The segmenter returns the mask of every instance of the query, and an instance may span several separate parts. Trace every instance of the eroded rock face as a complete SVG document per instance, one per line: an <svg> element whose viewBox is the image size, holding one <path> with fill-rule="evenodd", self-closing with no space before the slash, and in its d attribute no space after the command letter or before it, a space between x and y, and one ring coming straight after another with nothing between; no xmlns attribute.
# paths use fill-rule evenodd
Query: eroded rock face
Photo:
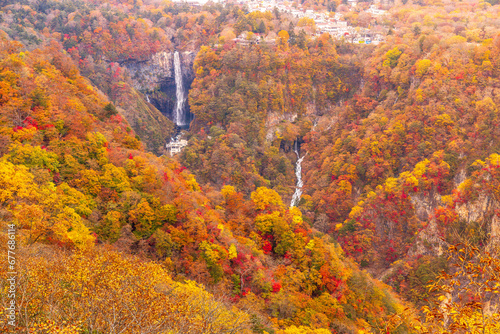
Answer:
<svg viewBox="0 0 500 334"><path fill-rule="evenodd" d="M455 210L459 216L459 220L460 219L468 223L477 222L481 222L485 220L485 216L492 212L493 208L494 210L495 203L489 196L482 194L474 201L470 202L456 206Z"/></svg>
<svg viewBox="0 0 500 334"><path fill-rule="evenodd" d="M143 62L128 62L123 65L128 69L133 84L136 89L143 93L147 101L152 104L166 116L173 121L173 113L176 103L176 88L174 68L174 52L163 52L156 53L150 60ZM185 52L180 52L180 56L182 72L184 90L188 92L195 76L193 69L194 60L196 56L196 52L187 51Z"/></svg>
<svg viewBox="0 0 500 334"><path fill-rule="evenodd" d="M409 249L408 256L430 255L434 255L441 256L448 246L446 242L441 239L436 220L435 219L431 219L425 228L419 233L413 246Z"/></svg>
<svg viewBox="0 0 500 334"><path fill-rule="evenodd" d="M486 249L491 250L500 246L500 218L497 214L500 210L500 204L492 197L482 193L476 200L461 204L457 204L455 208L459 220L469 224L476 224L483 227L488 234ZM440 204L440 195L433 196L435 197L423 196L412 196L412 202L418 219L422 221L430 221L423 230L419 232L414 245L409 252L409 256L429 254L440 255L447 245L439 236L439 231L437 223L433 216L434 211Z"/></svg>
<svg viewBox="0 0 500 334"><path fill-rule="evenodd" d="M498 248L500 245L500 219L497 214L495 214L492 219L490 229L490 238L489 243L487 247L489 252L493 252L493 248L499 249Z"/></svg>
<svg viewBox="0 0 500 334"><path fill-rule="evenodd" d="M461 168L455 175L453 179L453 180L455 187L458 187L464 180L465 182L466 176L466 172L465 168Z"/></svg>
<svg viewBox="0 0 500 334"><path fill-rule="evenodd" d="M267 131L266 135L266 139L268 142L272 142L276 137L276 132L279 124L284 121L289 122L293 122L298 117L297 113L279 113L273 112L275 113L268 113L266 121L266 127Z"/></svg>
<svg viewBox="0 0 500 334"><path fill-rule="evenodd" d="M285 122L293 123L300 115L296 112L268 112L266 120L266 140L271 143L276 137L276 132L281 124ZM322 118L323 115L329 115L324 117L325 120L332 120L331 113L335 105L326 105L321 107L323 108L318 109L315 103L307 103L305 110L305 115L312 116L318 120ZM334 120L332 124L336 121Z"/></svg>
<svg viewBox="0 0 500 334"><path fill-rule="evenodd" d="M134 87L142 92L153 91L159 87L164 80L174 77L173 70L173 53L167 52L159 52L152 57L149 61L143 62L129 62L123 65L129 70Z"/></svg>
<svg viewBox="0 0 500 334"><path fill-rule="evenodd" d="M484 226L488 234L488 243L485 248L490 251L494 248L498 248L500 245L500 217L496 214L500 212L500 203L492 197L484 194L481 194L476 200L465 204L459 205L455 209L461 220L465 221L469 224L474 222L482 226Z"/></svg>
<svg viewBox="0 0 500 334"><path fill-rule="evenodd" d="M415 214L420 221L427 221L439 204L441 204L441 196L437 193L430 195L425 195L418 193L419 194L412 195L410 199L412 203L415 210Z"/></svg>
<svg viewBox="0 0 500 334"><path fill-rule="evenodd" d="M439 205L443 205L441 202L441 196L437 193L425 195L419 193L411 196L411 201L414 208L416 217L423 223L428 222L424 228L419 232L415 239L415 242L408 252L408 256L431 255L440 256L448 246L446 242L442 240L438 226L438 224L433 216L435 210ZM469 221L469 211L472 211L474 215L481 210L486 208L462 208L457 206L456 210L462 220ZM484 205L483 200L479 206L483 207Z"/></svg>

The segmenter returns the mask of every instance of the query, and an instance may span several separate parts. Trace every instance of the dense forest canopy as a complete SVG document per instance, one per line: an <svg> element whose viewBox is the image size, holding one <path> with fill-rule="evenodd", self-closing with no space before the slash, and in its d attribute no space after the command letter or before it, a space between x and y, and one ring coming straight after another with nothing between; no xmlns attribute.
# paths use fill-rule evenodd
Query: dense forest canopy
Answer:
<svg viewBox="0 0 500 334"><path fill-rule="evenodd" d="M252 10L254 3L193 5L166 1L25 0L0 2L0 243L2 263L10 261L8 247L12 229L16 230L16 324L8 324L8 311L0 314L2 332L59 333L446 333L498 333L498 252L500 233L500 140L498 108L500 101L500 6L494 1L395 1L372 2L312 1L279 3L289 9ZM173 53L185 55L182 64L193 122L182 132L156 101L176 101L165 85L174 85ZM289 204L295 189L299 156L302 163L303 193L296 207ZM181 153L171 156L164 145L177 134L188 141ZM3 265L1 301L9 302L9 273ZM325 33L325 20L348 34ZM308 14L298 18L292 10Z"/></svg>

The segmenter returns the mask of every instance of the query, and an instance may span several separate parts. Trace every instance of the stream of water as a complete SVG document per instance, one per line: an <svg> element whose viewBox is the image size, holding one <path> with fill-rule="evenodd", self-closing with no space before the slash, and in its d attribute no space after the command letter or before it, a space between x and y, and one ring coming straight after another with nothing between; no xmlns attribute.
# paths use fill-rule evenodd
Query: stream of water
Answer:
<svg viewBox="0 0 500 334"><path fill-rule="evenodd" d="M301 198L302 192L303 182L301 172L302 168L301 166L302 162L306 155L306 153L304 156L300 157L298 147L298 142L296 141L295 140L294 151L296 154L298 159L296 163L296 167L295 172L297 180L295 192L294 193L290 204L290 208L296 206L299 202Z"/></svg>

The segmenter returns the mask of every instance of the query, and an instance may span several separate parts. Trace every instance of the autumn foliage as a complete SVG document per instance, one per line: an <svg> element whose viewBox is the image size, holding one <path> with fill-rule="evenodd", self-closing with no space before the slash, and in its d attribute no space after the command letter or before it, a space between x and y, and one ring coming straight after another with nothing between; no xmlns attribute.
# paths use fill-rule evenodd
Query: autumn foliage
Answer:
<svg viewBox="0 0 500 334"><path fill-rule="evenodd" d="M246 12L244 7L230 4L193 7L153 1L3 1L0 28L0 249L5 250L7 224L16 225L19 250L19 281L18 330L39 333L318 333L428 333L497 331L498 245L500 234L500 135L498 124L500 41L496 19L500 10L494 3L420 1L396 6L383 19L363 18L364 4L348 13L339 2L305 1L305 8L338 8L352 24L385 26L384 41L378 45L357 45L325 34L314 36L315 22L278 12ZM174 126L133 87L126 63L146 61L159 51L196 50L189 104L195 117L187 134L188 146L176 157L162 155L166 139L174 134ZM294 189L297 154L303 158L304 193L296 208L288 205ZM1 300L6 300L3 267ZM0 325L6 331L3 312Z"/></svg>

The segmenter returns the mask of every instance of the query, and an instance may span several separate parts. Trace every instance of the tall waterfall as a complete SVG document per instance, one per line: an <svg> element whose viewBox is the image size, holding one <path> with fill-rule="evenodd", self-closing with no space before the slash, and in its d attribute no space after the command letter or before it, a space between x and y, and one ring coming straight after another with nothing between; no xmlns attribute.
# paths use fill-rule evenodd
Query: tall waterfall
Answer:
<svg viewBox="0 0 500 334"><path fill-rule="evenodd" d="M301 157L299 156L298 145L298 141L295 141L295 144L294 151L296 154L298 159L296 163L296 168L295 172L297 180L295 192L294 193L290 204L290 208L295 206L299 203L302 193L303 182L301 172L301 166L302 162L306 155L305 155Z"/></svg>
<svg viewBox="0 0 500 334"><path fill-rule="evenodd" d="M174 116L176 125L181 126L185 126L186 122L185 107L184 108L186 98L185 97L184 87L182 77L180 58L178 51L175 51L174 56L174 68L175 76L176 94L176 98L177 102L175 108Z"/></svg>

